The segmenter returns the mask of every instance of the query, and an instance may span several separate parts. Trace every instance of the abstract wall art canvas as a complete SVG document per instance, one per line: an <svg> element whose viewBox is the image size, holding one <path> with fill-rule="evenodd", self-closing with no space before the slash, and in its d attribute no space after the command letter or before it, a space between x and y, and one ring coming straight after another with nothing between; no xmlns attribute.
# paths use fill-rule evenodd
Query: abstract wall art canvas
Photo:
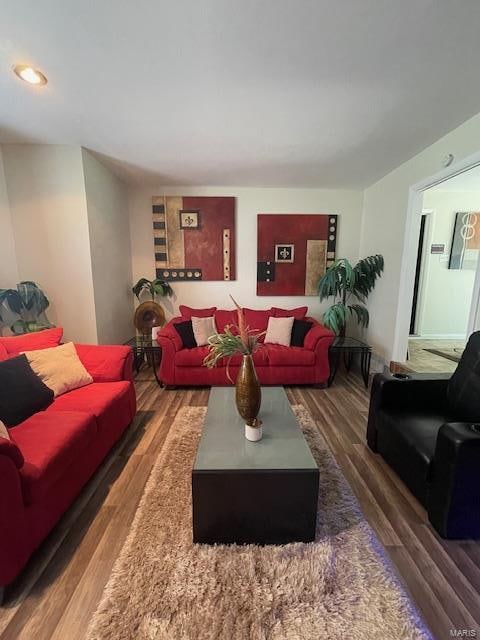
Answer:
<svg viewBox="0 0 480 640"><path fill-rule="evenodd" d="M327 267L332 264L335 258L337 231L337 215L317 214L258 214L257 266L257 295L262 296L316 296L319 278L324 274Z"/></svg>
<svg viewBox="0 0 480 640"><path fill-rule="evenodd" d="M156 276L166 281L209 281L220 280L229 281L235 279L235 199L231 197L205 197L155 196L152 201L152 212Z"/></svg>
<svg viewBox="0 0 480 640"><path fill-rule="evenodd" d="M476 269L477 265L480 247L480 212L457 212L455 218L455 222L451 247L449 265L449 269Z"/></svg>

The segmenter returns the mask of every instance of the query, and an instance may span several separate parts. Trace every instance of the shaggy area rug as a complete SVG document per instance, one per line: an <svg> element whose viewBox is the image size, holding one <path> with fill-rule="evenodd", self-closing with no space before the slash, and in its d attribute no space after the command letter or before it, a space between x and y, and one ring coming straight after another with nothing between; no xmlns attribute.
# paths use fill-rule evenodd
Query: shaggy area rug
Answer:
<svg viewBox="0 0 480 640"><path fill-rule="evenodd" d="M193 545L192 540L191 507L191 472L205 414L205 408L187 407L179 411L160 455L154 466L129 534L87 633L89 640L377 640L424 640L432 638L403 588L381 545L363 516L348 484L309 414L301 407L294 408L320 470L319 512L316 541L279 546Z"/></svg>

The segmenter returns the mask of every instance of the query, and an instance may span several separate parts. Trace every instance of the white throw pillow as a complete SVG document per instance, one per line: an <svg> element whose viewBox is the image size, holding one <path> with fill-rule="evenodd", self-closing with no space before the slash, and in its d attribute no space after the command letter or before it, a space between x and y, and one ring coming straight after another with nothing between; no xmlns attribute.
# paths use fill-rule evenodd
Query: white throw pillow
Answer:
<svg viewBox="0 0 480 640"><path fill-rule="evenodd" d="M4 423L0 420L0 437L2 437L8 440L10 440L10 436L8 431Z"/></svg>
<svg viewBox="0 0 480 640"><path fill-rule="evenodd" d="M192 327L195 339L197 346L203 346L208 345L208 338L217 333L214 317L205 317L201 318L192 316L191 320L192 322Z"/></svg>
<svg viewBox="0 0 480 640"><path fill-rule="evenodd" d="M267 330L264 342L267 343L279 344L285 346L290 346L292 329L295 318L291 317L280 318L270 317L268 323Z"/></svg>
<svg viewBox="0 0 480 640"><path fill-rule="evenodd" d="M74 343L70 342L60 346L38 350L24 352L32 369L49 388L53 390L55 397L72 390L92 383L93 379L86 369L78 356Z"/></svg>

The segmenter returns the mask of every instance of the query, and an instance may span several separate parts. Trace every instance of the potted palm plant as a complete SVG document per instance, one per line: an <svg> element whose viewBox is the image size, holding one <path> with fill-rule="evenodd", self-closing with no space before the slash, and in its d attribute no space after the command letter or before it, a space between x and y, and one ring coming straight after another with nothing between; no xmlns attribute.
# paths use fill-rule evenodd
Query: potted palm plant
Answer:
<svg viewBox="0 0 480 640"><path fill-rule="evenodd" d="M327 309L323 316L323 324L340 336L345 336L347 319L350 315L363 327L368 327L369 321L369 313L365 305L368 296L373 289L377 280L381 275L384 269L384 260L382 255L377 254L360 259L354 267L345 257L337 260L328 268L320 280L318 287L320 302L330 297L334 297L334 304Z"/></svg>
<svg viewBox="0 0 480 640"><path fill-rule="evenodd" d="M147 334L151 335L152 328L158 326L165 324L165 313L163 309L155 300L156 297L171 297L173 294L173 289L169 283L157 278L153 280L149 280L141 277L131 290L133 292L141 304L137 308L135 312L134 321L135 326L141 334ZM148 293L151 299L143 302L141 302L141 297L143 293Z"/></svg>
<svg viewBox="0 0 480 640"><path fill-rule="evenodd" d="M229 363L232 357L237 354L241 355L242 359L236 382L235 399L238 412L245 421L245 434L248 440L259 441L262 436L261 423L258 419L261 403L261 389L253 361L253 353L260 347L259 338L263 334L257 330L252 330L247 327L243 310L232 297L232 299L237 309L238 325L226 326L223 332L209 337L209 353L204 361L204 365L210 368L215 367L220 360L227 358ZM227 375L233 385L233 380L231 379L227 364Z"/></svg>

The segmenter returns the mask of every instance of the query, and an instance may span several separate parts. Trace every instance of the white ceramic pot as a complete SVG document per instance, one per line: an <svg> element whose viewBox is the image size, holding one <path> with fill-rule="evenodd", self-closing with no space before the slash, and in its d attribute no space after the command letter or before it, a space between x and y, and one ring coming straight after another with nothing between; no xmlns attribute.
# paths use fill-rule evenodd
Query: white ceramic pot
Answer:
<svg viewBox="0 0 480 640"><path fill-rule="evenodd" d="M245 424L245 436L247 440L254 442L256 442L262 439L263 432L262 427L263 426L253 427L247 424Z"/></svg>

